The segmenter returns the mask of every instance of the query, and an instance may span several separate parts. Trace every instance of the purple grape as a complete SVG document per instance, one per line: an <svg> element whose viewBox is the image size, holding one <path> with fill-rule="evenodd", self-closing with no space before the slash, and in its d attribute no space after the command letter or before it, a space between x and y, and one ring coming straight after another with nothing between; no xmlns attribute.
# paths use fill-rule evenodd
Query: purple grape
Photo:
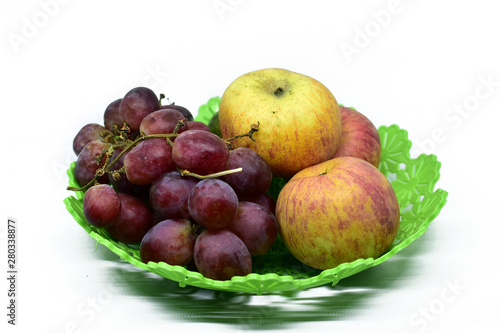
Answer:
<svg viewBox="0 0 500 333"><path fill-rule="evenodd" d="M246 245L251 255L256 256L265 254L270 249L277 237L278 233L278 226L276 218L269 210L255 203L242 201L240 202L236 216L229 226L229 229L237 235Z"/></svg>
<svg viewBox="0 0 500 333"><path fill-rule="evenodd" d="M119 216L112 224L105 228L114 239L125 244L135 244L140 243L142 239L147 232L153 225L153 214L143 201L133 196L123 193L117 193L121 204L121 208Z"/></svg>
<svg viewBox="0 0 500 333"><path fill-rule="evenodd" d="M120 178L117 180L114 179L112 171L115 171L120 169L124 166L123 162L125 157L130 151L126 151L115 163L111 165L108 172L109 184L111 185L119 192L125 193L136 196L141 196L141 192L149 191L149 185L137 185L130 182L127 178L126 173L120 173ZM125 148L115 148L111 157L110 162L115 160L118 156Z"/></svg>
<svg viewBox="0 0 500 333"><path fill-rule="evenodd" d="M266 193L254 196L240 196L238 197L240 201L247 201L255 203L267 209L272 213L275 214L276 202L273 198Z"/></svg>
<svg viewBox="0 0 500 333"><path fill-rule="evenodd" d="M252 272L252 258L247 248L241 239L228 229L206 229L196 239L194 250L194 259L196 267L203 276L216 280L228 280L235 276L245 276Z"/></svg>
<svg viewBox="0 0 500 333"><path fill-rule="evenodd" d="M106 227L115 221L119 216L121 207L120 200L117 193L115 191L110 185L104 184L96 185L89 188L86 192L83 201L83 213L89 223L99 228Z"/></svg>
<svg viewBox="0 0 500 333"><path fill-rule="evenodd" d="M95 174L98 169L103 167L106 157L102 157L101 163L98 163L97 158L100 157L103 151L109 149L110 144L105 143L98 140L95 140L88 143L83 149L78 156L76 162L74 171L75 177L80 186L84 186L88 183L94 178ZM108 177L105 173L104 175L98 178L97 181L102 184L110 183Z"/></svg>
<svg viewBox="0 0 500 333"><path fill-rule="evenodd" d="M225 170L229 156L229 150L226 144L221 138L210 132L198 130L187 130L179 135L174 142L172 152L172 159L179 167L200 175L206 175L216 173Z"/></svg>
<svg viewBox="0 0 500 333"><path fill-rule="evenodd" d="M164 262L171 265L177 265L184 266L193 260L194 245L197 235L193 230L190 220L184 219L168 219L158 223L149 230L143 238L140 245L140 255L141 261L145 263L151 262Z"/></svg>
<svg viewBox="0 0 500 333"><path fill-rule="evenodd" d="M190 130L200 130L204 131L211 132L210 128L205 123L198 121L191 121L187 123L187 129Z"/></svg>
<svg viewBox="0 0 500 333"><path fill-rule="evenodd" d="M163 174L170 171L176 170L176 166L172 159L172 148L164 138L151 138L141 142L131 149L125 157L123 161L127 178L132 183L138 185L147 185L152 183L157 178Z"/></svg>
<svg viewBox="0 0 500 333"><path fill-rule="evenodd" d="M179 111L188 121L193 121L194 119L192 113L186 108L182 106L174 104L170 104L168 105L163 105L159 108L162 109L171 109Z"/></svg>
<svg viewBox="0 0 500 333"><path fill-rule="evenodd" d="M150 203L153 208L161 219L176 219L181 218L186 219L191 218L188 209L188 199L192 190L199 181L193 177L183 176L177 171L172 171L162 175L153 182L150 189L149 196Z"/></svg>
<svg viewBox="0 0 500 333"><path fill-rule="evenodd" d="M189 197L188 204L189 212L194 220L205 228L213 229L226 227L235 217L238 207L238 198L235 192L228 184L221 180L215 179L206 179L199 182L193 189Z"/></svg>
<svg viewBox="0 0 500 333"><path fill-rule="evenodd" d="M145 117L152 112L158 110L160 106L159 101L155 93L151 89L144 87L136 87L126 93L121 102L119 108L120 117L128 124L131 130L138 130L143 119Z"/></svg>
<svg viewBox="0 0 500 333"><path fill-rule="evenodd" d="M120 130L123 126L124 122L120 115L120 106L122 99L120 98L110 103L105 110L103 118L105 128L106 128L116 134L116 130Z"/></svg>
<svg viewBox="0 0 500 333"><path fill-rule="evenodd" d="M243 171L226 175L225 180L235 191L239 195L250 197L265 193L271 185L272 179L272 172L269 166L261 156L250 148L238 148L231 151L227 165L227 169L233 169L242 167Z"/></svg>
<svg viewBox="0 0 500 333"><path fill-rule="evenodd" d="M175 110L171 109L162 109L153 112L146 116L142 121L140 127L140 132L145 135L158 134L172 134L179 121L185 119L183 115L179 112ZM185 126L181 126L176 133L180 133L186 130L188 128Z"/></svg>
<svg viewBox="0 0 500 333"><path fill-rule="evenodd" d="M107 129L103 126L95 123L91 123L82 127L74 138L73 143L73 149L74 153L78 156L85 146L89 141L99 140L104 137L103 131Z"/></svg>

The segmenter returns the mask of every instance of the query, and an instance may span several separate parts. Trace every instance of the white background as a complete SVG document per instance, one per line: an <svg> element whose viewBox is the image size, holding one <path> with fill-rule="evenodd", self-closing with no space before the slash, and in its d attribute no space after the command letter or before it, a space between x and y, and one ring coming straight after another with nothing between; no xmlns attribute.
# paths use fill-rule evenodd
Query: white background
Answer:
<svg viewBox="0 0 500 333"><path fill-rule="evenodd" d="M13 217L18 223L18 270L17 327L7 325L7 278L0 285L0 325L12 331L61 332L133 332L140 330L230 332L254 329L329 332L442 332L445 328L458 332L491 332L499 328L497 263L499 222L498 131L500 103L500 62L498 10L493 1L378 0L374 1L266 1L224 0L188 1L106 1L35 0L26 1L2 1L0 8L1 33L0 96L2 138L1 143L1 267L6 272L6 222ZM104 107L134 87L145 85L194 111L212 96L220 96L231 81L245 72L266 67L281 67L312 76L327 85L341 104L356 107L378 126L396 124L409 131L413 157L422 152L436 154L442 163L441 178L436 187L449 191L448 202L423 236L389 261L340 282L336 287L321 287L291 295L245 296L181 287L118 260L112 252L93 241L64 208L63 199L68 195L65 171L75 158L71 148L73 136L85 123L102 122Z"/></svg>

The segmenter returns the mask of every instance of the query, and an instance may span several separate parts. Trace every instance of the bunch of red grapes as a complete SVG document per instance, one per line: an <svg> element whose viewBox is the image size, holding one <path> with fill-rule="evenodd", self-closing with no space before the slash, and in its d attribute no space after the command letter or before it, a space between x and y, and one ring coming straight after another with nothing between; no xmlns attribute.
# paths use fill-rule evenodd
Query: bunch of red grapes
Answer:
<svg viewBox="0 0 500 333"><path fill-rule="evenodd" d="M124 97L111 102L104 112L104 126L95 123L86 125L78 132L73 141L73 148L78 157L75 166L74 175L81 188L68 188L72 190L85 191L83 202L83 212L88 222L97 228L103 228L117 241L127 244L139 244L141 260L145 263L152 261L184 266L197 270L206 277L218 280L227 280L234 276L244 276L252 272L252 257L262 255L268 252L278 235L278 226L274 213L275 202L266 192L271 185L272 173L264 159L249 148L231 148L230 139L224 139L211 132L207 125L193 120L192 112L176 104L161 105L162 97L158 98L151 89L139 86L126 93ZM259 127L253 127L248 133L241 136L253 141L252 134Z"/></svg>

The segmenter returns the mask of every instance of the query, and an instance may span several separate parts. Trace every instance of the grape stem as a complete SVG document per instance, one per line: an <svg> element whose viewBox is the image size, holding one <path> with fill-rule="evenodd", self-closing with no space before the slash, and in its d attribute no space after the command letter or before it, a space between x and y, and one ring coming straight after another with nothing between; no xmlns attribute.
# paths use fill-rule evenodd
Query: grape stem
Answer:
<svg viewBox="0 0 500 333"><path fill-rule="evenodd" d="M117 155L115 159L108 163L109 155L105 153L101 154L100 158L106 157L105 165L97 170L92 180L83 187L79 188L68 186L66 190L75 191L85 191L97 183L97 179L107 173L112 166L129 150L135 146L142 141L147 139L156 138L166 138L167 142L168 142L170 138L178 136L178 133L172 133L170 134L159 134L143 135L139 136L136 140L126 145L124 149ZM108 150L113 150L115 146L121 146L121 144L119 143L116 145L111 146Z"/></svg>
<svg viewBox="0 0 500 333"><path fill-rule="evenodd" d="M98 178L110 172L110 168L129 150L144 140L154 138L165 138L170 145L174 145L170 139L177 137L179 128L185 125L189 121L186 119L179 120L172 134L155 134L147 135L141 134L135 141L129 141L126 136L126 132L131 131L126 123L118 133L121 140L102 152L98 159L99 164L103 158L106 158L105 162L102 168L97 169L92 180L88 182L85 186L79 188L70 186L67 187L67 190L74 191L84 191L84 192L97 183ZM200 179L204 179L215 178L242 171L242 168L226 170L217 173L206 175L200 175L184 169L176 168L183 176L191 176ZM252 140L255 141L252 136L254 132L259 130L259 123L255 124L252 124L249 132L245 134L237 135L234 137L224 140L230 147L231 145L228 141L244 137L248 137ZM109 161L115 148L120 148L125 147L112 161ZM117 171L118 174L124 172L124 168ZM117 173L112 171L111 173Z"/></svg>
<svg viewBox="0 0 500 333"><path fill-rule="evenodd" d="M235 136L224 140L231 150L232 148L232 146L230 142L229 141L245 137L251 138L250 139L255 142L256 141L253 137L253 133L257 132L259 129L260 122L257 122L257 124L252 124L251 127L250 131L248 133L237 135Z"/></svg>
<svg viewBox="0 0 500 333"><path fill-rule="evenodd" d="M233 173L242 172L243 170L240 166L240 168L226 170L219 172L207 175L200 175L181 168L177 167L177 171L183 176L190 176L199 179L206 179L215 178L231 174Z"/></svg>

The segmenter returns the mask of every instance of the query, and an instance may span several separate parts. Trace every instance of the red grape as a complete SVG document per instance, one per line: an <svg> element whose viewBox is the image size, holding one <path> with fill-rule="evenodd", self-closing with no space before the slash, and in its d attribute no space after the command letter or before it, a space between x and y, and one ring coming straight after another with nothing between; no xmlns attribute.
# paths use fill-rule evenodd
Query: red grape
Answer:
<svg viewBox="0 0 500 333"><path fill-rule="evenodd" d="M124 163L127 179L134 184L139 185L147 185L152 183L157 178L163 174L170 171L176 170L176 166L172 159L172 148L164 138L151 138L141 142L131 149L125 157L123 163Z"/></svg>
<svg viewBox="0 0 500 333"><path fill-rule="evenodd" d="M162 109L153 112L146 116L142 121L140 127L140 132L145 135L158 134L172 134L179 121L185 119L183 115L179 112L175 110L171 109ZM186 130L188 128L185 126L181 126L176 133L180 133Z"/></svg>
<svg viewBox="0 0 500 333"><path fill-rule="evenodd" d="M109 169L110 172L108 172L109 183L119 192L130 194L135 196L139 196L147 187L148 191L149 189L148 185L137 185L130 182L127 178L126 173L119 173L120 177L118 180L114 180L112 171L115 171L120 169L124 166L123 162L125 157L130 151L126 151L119 159L115 161L113 165ZM124 146L119 148L115 148L111 157L110 162L115 160L118 156L124 149Z"/></svg>
<svg viewBox="0 0 500 333"><path fill-rule="evenodd" d="M153 214L143 201L133 196L123 193L118 193L121 205L120 213L117 219L112 224L105 228L114 239L125 244L135 244L139 243L147 232L153 225Z"/></svg>
<svg viewBox="0 0 500 333"><path fill-rule="evenodd" d="M74 153L78 156L81 151L82 151L86 144L90 142L90 141L99 140L103 137L103 131L107 129L103 126L95 123L91 123L86 125L82 127L74 138L73 143L73 149Z"/></svg>
<svg viewBox="0 0 500 333"><path fill-rule="evenodd" d="M199 182L193 189L189 197L188 204L189 212L194 220L205 228L222 228L228 226L235 216L238 208L238 197L232 188L226 183L221 180L215 179L206 179Z"/></svg>
<svg viewBox="0 0 500 333"><path fill-rule="evenodd" d="M266 193L255 196L239 196L239 200L242 201L247 201L255 203L267 209L272 213L275 214L276 202L271 196Z"/></svg>
<svg viewBox="0 0 500 333"><path fill-rule="evenodd" d="M100 157L104 149L109 149L110 145L102 142L98 140L95 140L88 143L80 153L77 158L74 171L75 177L80 186L84 186L88 183L94 178L95 174L98 169L103 167L103 166L107 157L103 157L100 163L98 163L97 158ZM97 179L99 183L108 183L109 181L108 176L105 174Z"/></svg>
<svg viewBox="0 0 500 333"><path fill-rule="evenodd" d="M162 219L172 219L181 218L188 219L190 216L188 209L188 199L191 192L199 180L188 176L182 176L178 171L172 171L162 175L152 183L149 194L150 204Z"/></svg>
<svg viewBox="0 0 500 333"><path fill-rule="evenodd" d="M140 257L142 262L147 263L150 261L155 262L165 262L171 265L177 265L184 266L190 262L193 258L194 246L197 235L192 228L191 221L184 219L168 219L158 223L149 230L143 238L140 245Z"/></svg>
<svg viewBox="0 0 500 333"><path fill-rule="evenodd" d="M193 121L194 118L193 117L192 113L186 108L182 106L174 104L171 104L167 105L163 105L159 108L162 109L171 109L179 111L188 121Z"/></svg>
<svg viewBox="0 0 500 333"><path fill-rule="evenodd" d="M205 123L198 121L191 121L187 123L187 129L190 130L200 130L210 132L210 128Z"/></svg>
<svg viewBox="0 0 500 333"><path fill-rule="evenodd" d="M265 193L270 187L272 180L272 172L269 166L261 156L250 148L238 148L231 151L227 165L227 169L233 169L242 167L243 171L226 175L225 178L226 182L233 188L238 195L247 196L254 196Z"/></svg>
<svg viewBox="0 0 500 333"><path fill-rule="evenodd" d="M201 175L206 175L216 173L225 170L229 156L229 149L226 144L221 138L210 132L199 130L187 130L179 135L174 142L172 152L172 159L178 166L191 172Z"/></svg>
<svg viewBox="0 0 500 333"><path fill-rule="evenodd" d="M206 229L196 239L194 250L194 258L195 264L200 273L205 277L217 280L228 280L235 276L245 276L252 272L252 258L247 248L241 239L232 232L227 229Z"/></svg>
<svg viewBox="0 0 500 333"><path fill-rule="evenodd" d="M158 110L160 106L159 101L155 93L151 89L144 87L136 87L126 93L121 102L119 108L120 117L128 124L131 130L138 130L143 119L146 116L152 112Z"/></svg>
<svg viewBox="0 0 500 333"><path fill-rule="evenodd" d="M270 249L277 237L278 233L278 226L276 218L270 211L255 203L242 201L240 202L236 216L229 226L229 229L237 235L246 245L251 255L256 256L265 254Z"/></svg>
<svg viewBox="0 0 500 333"><path fill-rule="evenodd" d="M120 113L120 104L122 100L121 98L110 103L105 110L104 113L103 119L105 128L106 128L114 133L115 133L115 126L117 130L121 129L125 121L121 118Z"/></svg>
<svg viewBox="0 0 500 333"><path fill-rule="evenodd" d="M110 185L104 184L96 185L89 188L86 192L83 201L83 213L89 223L99 228L108 226L116 220L119 216L121 207L120 200L117 193L115 191Z"/></svg>

